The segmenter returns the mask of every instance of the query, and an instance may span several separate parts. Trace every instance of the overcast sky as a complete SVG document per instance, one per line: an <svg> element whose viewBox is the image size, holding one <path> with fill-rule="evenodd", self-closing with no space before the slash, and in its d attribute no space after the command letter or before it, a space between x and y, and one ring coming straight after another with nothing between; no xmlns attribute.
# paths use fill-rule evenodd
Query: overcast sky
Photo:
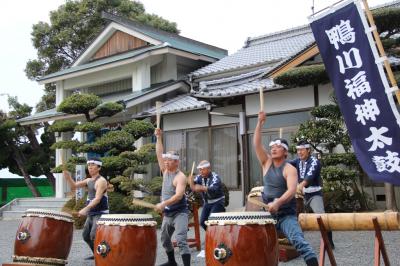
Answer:
<svg viewBox="0 0 400 266"><path fill-rule="evenodd" d="M228 50L230 55L242 47L247 37L254 37L302 25L307 24L307 18L312 12L311 6L314 4L315 12L338 1L336 0L233 0L141 0L147 12L156 14L168 20L176 22L183 36L223 48ZM41 21L49 22L49 12L56 9L66 0L20 0L10 1L2 1L2 14L0 18L0 31L2 38L0 44L0 109L8 111L7 97L1 94L8 94L12 96L17 96L20 102L34 107L39 100L43 93L43 88L34 81L27 80L24 71L27 60L36 58L36 50L32 47L31 38L32 25ZM384 3L393 2L389 0L368 0L369 5L374 6Z"/></svg>

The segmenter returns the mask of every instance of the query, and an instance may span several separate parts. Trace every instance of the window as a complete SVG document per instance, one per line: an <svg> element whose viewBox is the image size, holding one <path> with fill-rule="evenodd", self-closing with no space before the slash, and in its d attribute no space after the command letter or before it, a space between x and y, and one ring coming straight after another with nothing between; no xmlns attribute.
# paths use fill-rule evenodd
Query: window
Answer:
<svg viewBox="0 0 400 266"><path fill-rule="evenodd" d="M181 161L180 166L183 172L190 172L193 162L197 164L202 160L209 160L212 165L212 171L217 173L228 188L237 189L240 185L238 173L238 167L239 163L237 127L234 124L229 126L215 127L211 128L211 140L209 137L209 132L208 128L203 128L186 130L170 131L164 133L164 140L165 150L177 150L181 156Z"/></svg>

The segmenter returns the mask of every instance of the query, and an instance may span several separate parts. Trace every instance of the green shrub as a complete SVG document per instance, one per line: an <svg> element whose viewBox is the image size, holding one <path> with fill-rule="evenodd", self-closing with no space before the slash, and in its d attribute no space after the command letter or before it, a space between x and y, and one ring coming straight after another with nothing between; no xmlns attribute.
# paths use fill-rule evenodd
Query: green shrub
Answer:
<svg viewBox="0 0 400 266"><path fill-rule="evenodd" d="M77 122L70 121L66 120L58 120L60 121L55 121L53 124L48 127L48 131L51 132L66 132L73 131L75 127L77 124Z"/></svg>
<svg viewBox="0 0 400 266"><path fill-rule="evenodd" d="M294 68L274 78L274 83L287 87L298 87L317 84L323 84L329 82L329 78L325 70L324 65L320 64L321 65L302 66Z"/></svg>
<svg viewBox="0 0 400 266"><path fill-rule="evenodd" d="M101 98L93 94L73 94L61 102L57 109L58 112L63 112L69 114L87 114L92 110L102 103Z"/></svg>
<svg viewBox="0 0 400 266"><path fill-rule="evenodd" d="M153 135L155 129L152 123L149 122L144 120L133 120L124 126L123 130L131 134L135 139L139 139L141 137L148 137Z"/></svg>
<svg viewBox="0 0 400 266"><path fill-rule="evenodd" d="M104 103L96 107L95 112L94 110L95 115L99 116L100 117L110 117L120 112L124 109L124 106L121 104L113 102L106 102L108 103Z"/></svg>
<svg viewBox="0 0 400 266"><path fill-rule="evenodd" d="M65 141L60 141L53 144L53 145L49 148L53 150L60 149L71 149L74 151L78 150L78 149L81 145L81 143L79 141L75 140L63 140Z"/></svg>
<svg viewBox="0 0 400 266"><path fill-rule="evenodd" d="M75 131L80 132L88 132L92 131L95 132L99 132L103 126L103 124L98 122L85 122L75 126Z"/></svg>

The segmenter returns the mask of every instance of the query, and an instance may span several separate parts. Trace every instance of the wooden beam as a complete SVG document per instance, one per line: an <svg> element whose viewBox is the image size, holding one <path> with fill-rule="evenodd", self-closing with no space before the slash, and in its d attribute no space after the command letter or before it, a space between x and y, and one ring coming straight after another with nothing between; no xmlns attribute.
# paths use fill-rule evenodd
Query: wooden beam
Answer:
<svg viewBox="0 0 400 266"><path fill-rule="evenodd" d="M292 68L293 68L299 65L313 57L319 53L319 50L316 44L315 44L309 48L298 56L294 58L277 69L270 73L268 77L273 78L274 78L279 75L286 72Z"/></svg>

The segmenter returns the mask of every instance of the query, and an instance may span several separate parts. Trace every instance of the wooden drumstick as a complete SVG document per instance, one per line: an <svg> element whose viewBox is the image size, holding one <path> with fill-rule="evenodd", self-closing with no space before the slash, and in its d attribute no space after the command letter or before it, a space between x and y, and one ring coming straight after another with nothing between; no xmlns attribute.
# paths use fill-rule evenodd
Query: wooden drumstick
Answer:
<svg viewBox="0 0 400 266"><path fill-rule="evenodd" d="M196 162L193 162L192 169L192 171L191 171L188 179L189 185L193 185L193 177L192 179L193 176L194 166Z"/></svg>
<svg viewBox="0 0 400 266"><path fill-rule="evenodd" d="M261 86L260 89L259 94L260 92L260 111L264 111L264 98L263 94L264 86Z"/></svg>
<svg viewBox="0 0 400 266"><path fill-rule="evenodd" d="M153 209L157 206L156 205L149 202L145 202L147 201L137 199L133 199L132 204L140 206L147 208L149 208Z"/></svg>
<svg viewBox="0 0 400 266"><path fill-rule="evenodd" d="M157 128L160 128L161 110L161 108L162 102L160 101L156 101L156 124Z"/></svg>

